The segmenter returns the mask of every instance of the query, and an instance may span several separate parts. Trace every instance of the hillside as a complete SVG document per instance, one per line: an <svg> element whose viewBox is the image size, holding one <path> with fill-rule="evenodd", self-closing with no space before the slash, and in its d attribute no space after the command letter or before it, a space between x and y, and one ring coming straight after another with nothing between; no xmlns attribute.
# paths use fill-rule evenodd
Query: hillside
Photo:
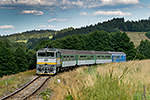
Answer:
<svg viewBox="0 0 150 100"><path fill-rule="evenodd" d="M70 28L63 29L59 31L53 30L36 30L28 31L20 33L16 33L11 35L4 36L0 36L0 40L5 39L3 38L7 38L13 43L18 42L22 42L26 43L28 49L35 49L33 48L43 40L52 40L59 39L64 37L73 35L78 34L87 34L92 32L96 30L101 31L103 30L109 33L117 32L121 30L127 32L130 37L131 37L131 41L133 41L136 47L139 45L140 41L146 39L144 33L150 30L150 20L148 19L142 20L144 19L137 21L126 21L126 23L124 18L114 18L112 19L107 21L101 22L103 23L98 23L94 25L86 26L79 28L74 29L73 27L68 27ZM135 33L139 32L138 33L138 34Z"/></svg>
<svg viewBox="0 0 150 100"><path fill-rule="evenodd" d="M147 40L145 39L149 40L145 35L146 32L126 32L128 36L129 36L131 41L134 43L135 47L139 46L142 39L143 40Z"/></svg>
<svg viewBox="0 0 150 100"><path fill-rule="evenodd" d="M78 68L72 71L71 70L61 73L60 73L51 79L51 80L48 84L46 89L38 95L40 97L44 99L59 100L65 99L66 100L88 100L89 98L93 98L93 100L97 99L97 100L101 99L102 100L140 100L141 98L141 94L143 94L142 96L146 95L146 99L149 100L150 98L149 82L150 78L149 74L150 72L150 60L142 60L138 61L132 61L115 63L103 64L102 65L86 66L78 67ZM0 97L5 94L7 94L13 91L18 87L25 83L25 80L30 81L35 75L35 70L31 70L33 71L28 71L24 72L14 75L9 76L5 76L2 78L0 78L0 85L2 89L0 89ZM146 94L144 94L143 87L144 84L146 86L145 90ZM6 80L8 82L8 86L5 85ZM113 70L111 74L110 72L111 68ZM57 82L59 78L60 82ZM18 80L15 83L14 80Z"/></svg>

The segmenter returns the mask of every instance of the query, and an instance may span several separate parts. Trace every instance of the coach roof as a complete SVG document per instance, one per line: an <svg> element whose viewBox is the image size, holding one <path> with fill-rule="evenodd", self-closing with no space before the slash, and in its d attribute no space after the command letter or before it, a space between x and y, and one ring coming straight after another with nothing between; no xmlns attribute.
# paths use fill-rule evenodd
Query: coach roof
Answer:
<svg viewBox="0 0 150 100"><path fill-rule="evenodd" d="M81 50L73 50L61 49L57 49L62 52L60 53L63 55L95 55L102 54L100 55L105 54L110 55L112 54L106 51L95 51Z"/></svg>

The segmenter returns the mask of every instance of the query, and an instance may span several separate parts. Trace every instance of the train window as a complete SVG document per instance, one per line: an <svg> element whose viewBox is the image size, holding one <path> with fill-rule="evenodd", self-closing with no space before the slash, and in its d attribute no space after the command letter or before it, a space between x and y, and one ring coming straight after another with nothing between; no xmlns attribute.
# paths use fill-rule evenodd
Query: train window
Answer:
<svg viewBox="0 0 150 100"><path fill-rule="evenodd" d="M57 52L56 55L57 58L60 58L61 56L60 52Z"/></svg>
<svg viewBox="0 0 150 100"><path fill-rule="evenodd" d="M54 57L54 52L47 52L47 57Z"/></svg>
<svg viewBox="0 0 150 100"><path fill-rule="evenodd" d="M84 56L84 58L87 58L87 56Z"/></svg>
<svg viewBox="0 0 150 100"><path fill-rule="evenodd" d="M103 55L99 55L98 54L97 59L103 59L102 56Z"/></svg>
<svg viewBox="0 0 150 100"><path fill-rule="evenodd" d="M70 60L75 60L74 56L70 56Z"/></svg>
<svg viewBox="0 0 150 100"><path fill-rule="evenodd" d="M120 56L116 56L117 59L120 59Z"/></svg>
<svg viewBox="0 0 150 100"><path fill-rule="evenodd" d="M80 56L80 59L83 60L84 58L83 57L85 56Z"/></svg>
<svg viewBox="0 0 150 100"><path fill-rule="evenodd" d="M111 56L105 56L105 59L111 59Z"/></svg>
<svg viewBox="0 0 150 100"><path fill-rule="evenodd" d="M66 60L66 56L63 56L63 60L65 61Z"/></svg>
<svg viewBox="0 0 150 100"><path fill-rule="evenodd" d="M69 56L67 56L67 60L69 60Z"/></svg>
<svg viewBox="0 0 150 100"><path fill-rule="evenodd" d="M38 57L45 57L46 55L46 53L44 52L38 52Z"/></svg>

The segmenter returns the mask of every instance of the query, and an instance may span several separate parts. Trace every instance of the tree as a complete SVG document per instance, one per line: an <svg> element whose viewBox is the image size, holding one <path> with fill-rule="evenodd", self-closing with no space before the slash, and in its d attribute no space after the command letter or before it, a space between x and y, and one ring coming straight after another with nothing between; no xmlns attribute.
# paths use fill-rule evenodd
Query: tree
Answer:
<svg viewBox="0 0 150 100"><path fill-rule="evenodd" d="M147 40L143 41L143 39L140 43L140 45L136 48L138 49L140 54L144 55L146 59L150 59L150 42Z"/></svg>
<svg viewBox="0 0 150 100"><path fill-rule="evenodd" d="M1 74L0 72L0 77L4 75L8 75L16 73L18 69L17 68L16 64L14 63L15 59L12 53L9 48L7 48L5 44L2 42L0 42L0 70Z"/></svg>
<svg viewBox="0 0 150 100"><path fill-rule="evenodd" d="M19 70L18 72L20 72L28 70L28 62L26 57L26 53L25 52L22 48L18 47L14 53L15 57L15 63L16 63Z"/></svg>
<svg viewBox="0 0 150 100"><path fill-rule="evenodd" d="M137 59L141 60L146 59L145 56L139 53L139 55L138 53L135 59Z"/></svg>
<svg viewBox="0 0 150 100"><path fill-rule="evenodd" d="M27 51L26 56L28 63L28 69L35 69L36 67L36 51L32 49L31 49Z"/></svg>

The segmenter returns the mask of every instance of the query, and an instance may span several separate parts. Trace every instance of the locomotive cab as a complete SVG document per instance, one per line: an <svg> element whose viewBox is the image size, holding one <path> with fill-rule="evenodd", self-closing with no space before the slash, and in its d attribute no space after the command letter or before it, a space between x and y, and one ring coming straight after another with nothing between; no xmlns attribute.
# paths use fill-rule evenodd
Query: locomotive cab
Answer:
<svg viewBox="0 0 150 100"><path fill-rule="evenodd" d="M52 75L56 73L56 69L59 69L57 67L61 66L60 65L60 59L59 59L61 55L61 54L58 50L51 48L44 48L42 49L41 49L37 51L37 67L36 65L37 69L36 67L37 71L37 74L45 74Z"/></svg>

